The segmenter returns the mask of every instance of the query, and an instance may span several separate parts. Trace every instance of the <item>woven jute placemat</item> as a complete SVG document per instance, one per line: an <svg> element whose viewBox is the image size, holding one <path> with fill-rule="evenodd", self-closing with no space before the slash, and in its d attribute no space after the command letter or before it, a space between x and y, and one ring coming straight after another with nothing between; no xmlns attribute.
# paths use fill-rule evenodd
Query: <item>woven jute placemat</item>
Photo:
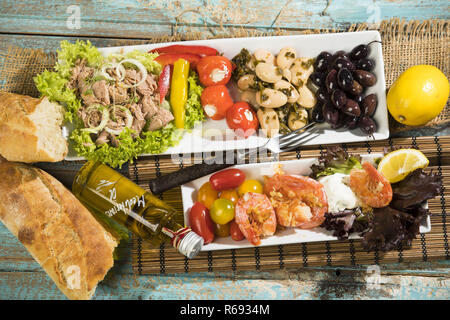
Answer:
<svg viewBox="0 0 450 320"><path fill-rule="evenodd" d="M426 260L449 258L449 251L447 235L447 206L450 200L449 186L450 168L450 137L442 136L438 137L400 138L384 141L350 144L344 146L351 152L362 153L382 151L384 147L391 145L416 146L430 158L430 166L427 170L436 170L444 177L444 185L441 191L441 195L429 203L432 214L432 231L427 234L421 234L412 244L410 248L400 247L396 250L387 253L375 252L365 253L358 240L337 241L268 247L204 252L192 260L186 259L173 249L163 245L159 248L153 248L141 239L133 238L133 270L138 274L230 270L263 270L293 267L327 265L332 266ZM430 64L440 68L448 78L450 73L449 20L412 21L406 22L394 19L375 25L360 24L351 26L346 30L308 30L288 32L281 30L276 30L269 32L252 32L237 28L224 29L218 37L239 37L296 34L324 33L348 31L379 30L381 34L387 87L408 67L419 64ZM56 57L55 53L45 53L41 50L12 47L6 52L0 52L0 89L33 96L39 96L32 80L34 76L46 69L52 69ZM174 171L189 164L188 158L182 158L175 164L170 157L154 156L140 159L130 166L130 175L135 182L148 190L146 183L148 179ZM314 146L281 155L279 159L284 160L319 156L323 146ZM180 187L164 193L161 197L180 212L179 221L183 224ZM172 36L160 37L142 42L167 42L183 40L206 39L202 33L185 33ZM448 102L442 113L423 127L441 126L449 123L450 109ZM390 119L390 128L392 133L413 129L401 125ZM120 40L120 45L128 45L127 40Z"/></svg>

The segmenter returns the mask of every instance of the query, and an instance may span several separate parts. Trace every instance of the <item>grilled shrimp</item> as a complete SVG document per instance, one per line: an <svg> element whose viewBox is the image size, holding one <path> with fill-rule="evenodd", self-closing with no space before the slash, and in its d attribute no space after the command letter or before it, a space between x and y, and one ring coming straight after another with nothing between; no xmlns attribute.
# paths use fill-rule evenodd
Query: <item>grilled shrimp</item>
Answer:
<svg viewBox="0 0 450 320"><path fill-rule="evenodd" d="M288 227L298 227L304 229L309 229L319 226L325 220L324 216L328 209L328 203L324 187L317 181L311 178L303 176L296 176L280 174L275 174L273 177L265 177L264 193L269 197L271 202L275 209L278 223L283 226Z"/></svg>
<svg viewBox="0 0 450 320"><path fill-rule="evenodd" d="M352 190L363 203L374 208L378 208L386 206L391 202L393 195L392 187L389 181L368 162L364 162L362 165L363 169L353 169L350 173L350 178L349 185Z"/></svg>
<svg viewBox="0 0 450 320"><path fill-rule="evenodd" d="M275 212L269 199L263 194L253 193L247 192L237 201L235 208L235 222L238 224L239 228L247 240L254 245L260 245L261 241L261 236L269 236L274 234L277 226Z"/></svg>

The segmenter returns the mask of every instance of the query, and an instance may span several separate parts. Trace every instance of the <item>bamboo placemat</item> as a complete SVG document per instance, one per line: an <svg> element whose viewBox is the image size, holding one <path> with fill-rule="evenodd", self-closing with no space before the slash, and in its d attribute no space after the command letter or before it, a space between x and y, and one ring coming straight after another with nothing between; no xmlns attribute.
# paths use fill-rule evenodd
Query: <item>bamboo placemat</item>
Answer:
<svg viewBox="0 0 450 320"><path fill-rule="evenodd" d="M433 170L443 177L443 185L439 196L429 201L431 216L431 232L419 235L408 248L400 246L395 250L388 252L366 252L361 245L361 240L332 241L239 249L202 252L193 259L189 260L180 254L168 244L155 248L139 238L133 238L132 251L132 260L133 271L139 274L170 273L211 271L264 270L310 266L338 266L364 264L378 264L396 262L427 261L450 258L447 229L447 212L450 201L450 136L426 137L399 138L382 141L342 144L350 153L361 154L383 152L386 147L392 146L413 147L422 151L430 161L427 171ZM170 156L155 156L140 159L130 166L130 177L143 188L149 190L146 182L150 179L177 170L181 167L193 164L194 160L190 156L182 157L175 164ZM304 158L318 157L324 150L324 146L310 146L280 155L280 161ZM180 211L178 221L183 223L180 186L163 194L162 199Z"/></svg>

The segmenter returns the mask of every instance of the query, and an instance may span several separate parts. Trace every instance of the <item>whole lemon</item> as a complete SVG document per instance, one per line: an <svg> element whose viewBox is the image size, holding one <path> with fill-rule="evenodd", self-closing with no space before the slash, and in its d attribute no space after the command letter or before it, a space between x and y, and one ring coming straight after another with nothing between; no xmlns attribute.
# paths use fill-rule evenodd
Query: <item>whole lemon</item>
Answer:
<svg viewBox="0 0 450 320"><path fill-rule="evenodd" d="M446 76L437 68L431 65L417 65L410 68L403 72L390 88L387 95L387 106L390 113L395 120L403 124L413 126L424 125L438 115L443 109L447 102L449 96L450 88L449 82Z"/></svg>

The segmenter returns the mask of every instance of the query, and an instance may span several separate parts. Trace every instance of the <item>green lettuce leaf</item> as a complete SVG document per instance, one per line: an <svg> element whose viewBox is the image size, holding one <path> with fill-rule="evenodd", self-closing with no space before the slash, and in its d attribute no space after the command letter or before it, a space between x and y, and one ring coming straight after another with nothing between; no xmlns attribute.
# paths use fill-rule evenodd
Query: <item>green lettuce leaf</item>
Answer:
<svg viewBox="0 0 450 320"><path fill-rule="evenodd" d="M148 72L159 75L162 70L162 65L154 60L159 54L157 53L148 53L142 52L136 49L132 51L125 54L111 54L107 57L109 61L115 60L115 61L119 62L125 59L133 59L137 60L142 63ZM124 63L125 67L128 64Z"/></svg>
<svg viewBox="0 0 450 320"><path fill-rule="evenodd" d="M315 179L323 176L332 175L338 173L349 174L352 169L362 169L361 161L361 157L347 154L343 148L339 147L329 147L319 158L319 164L314 164L311 166L312 172L311 177Z"/></svg>
<svg viewBox="0 0 450 320"><path fill-rule="evenodd" d="M185 129L192 129L197 122L201 122L205 120L205 115L202 107L200 98L203 91L203 87L198 83L198 76L195 72L191 71L188 78L188 99L186 103L185 110L186 114L185 121Z"/></svg>

